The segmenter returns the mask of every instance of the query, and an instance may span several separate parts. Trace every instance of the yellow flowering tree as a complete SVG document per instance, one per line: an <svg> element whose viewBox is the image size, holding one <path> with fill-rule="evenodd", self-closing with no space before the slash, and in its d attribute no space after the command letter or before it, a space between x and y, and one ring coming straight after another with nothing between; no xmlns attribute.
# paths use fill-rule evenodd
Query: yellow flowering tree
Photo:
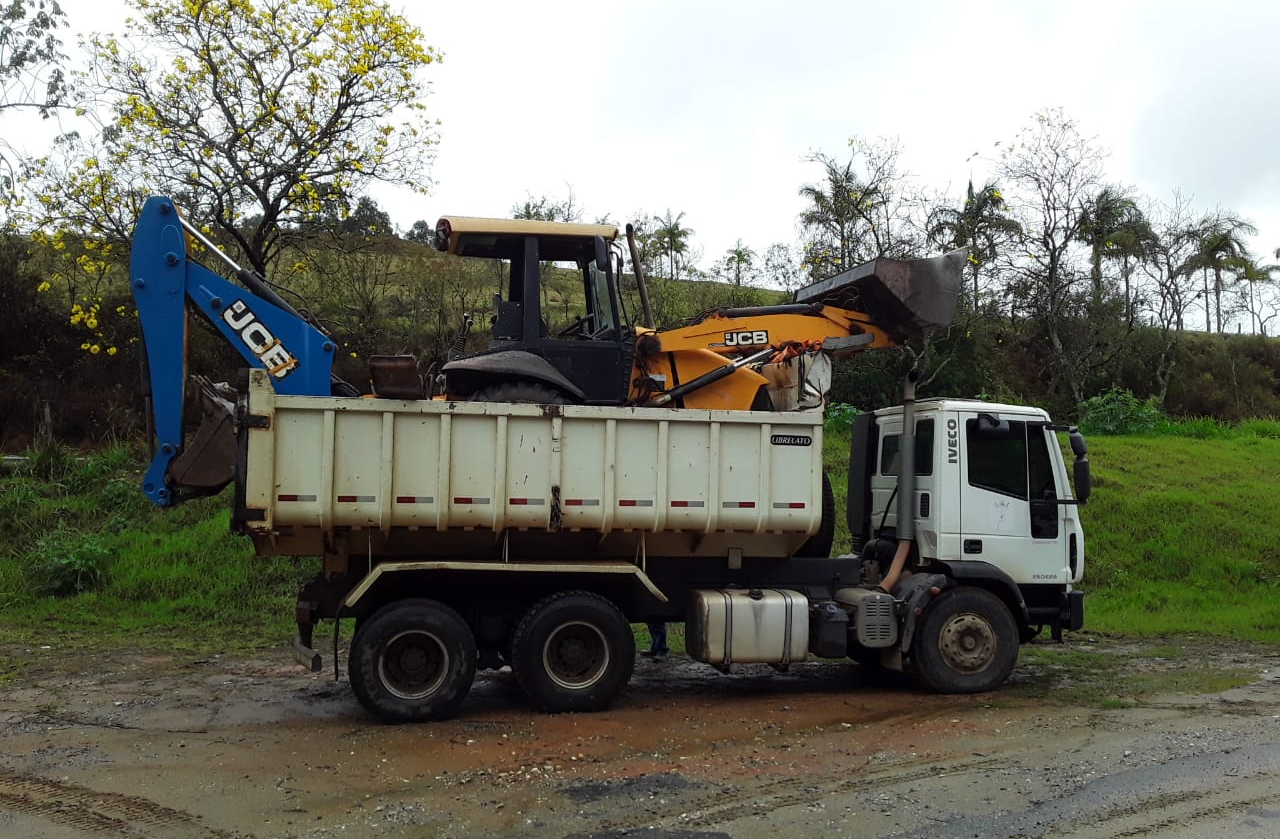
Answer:
<svg viewBox="0 0 1280 839"><path fill-rule="evenodd" d="M440 55L424 43L423 33L379 0L130 0L136 15L126 22L130 36L94 36L87 42L95 60L79 82L109 114L93 155L80 150L69 170L48 159L37 163L48 217L74 228L116 235L102 226L118 207L136 204L139 184L176 197L192 217L205 221L239 245L251 266L263 274L285 244L281 234L323 213L333 194L354 195L374 180L395 181L424 192L437 133L421 99L427 87L423 74Z"/></svg>

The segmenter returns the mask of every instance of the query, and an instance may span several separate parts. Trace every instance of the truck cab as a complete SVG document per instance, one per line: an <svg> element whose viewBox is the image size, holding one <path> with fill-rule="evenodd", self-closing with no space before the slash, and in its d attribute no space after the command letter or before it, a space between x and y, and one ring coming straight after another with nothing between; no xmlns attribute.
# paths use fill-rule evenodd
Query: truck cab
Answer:
<svg viewBox="0 0 1280 839"><path fill-rule="evenodd" d="M929 399L916 402L914 420L915 476L911 508L915 511L916 568L943 566L951 577L997 579L1014 588L1025 605L1028 625L1049 626L1056 636L1063 629L1079 629L1083 620L1082 593L1073 588L1084 575L1085 547L1078 506L1088 498L1090 483L1084 440L1076 429L1054 425L1046 412L1038 408L956 399ZM893 538L898 522L897 493L903 434L903 408L893 407L862 415L855 424L851 453L848 518L856 547L874 539ZM1076 492L1072 488L1057 432L1068 432L1075 455Z"/></svg>

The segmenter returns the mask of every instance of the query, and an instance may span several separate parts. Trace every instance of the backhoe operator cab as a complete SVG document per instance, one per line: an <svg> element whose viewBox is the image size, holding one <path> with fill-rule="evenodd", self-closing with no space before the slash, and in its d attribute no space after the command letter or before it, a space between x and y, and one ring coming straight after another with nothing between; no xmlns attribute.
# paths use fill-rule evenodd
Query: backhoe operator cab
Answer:
<svg viewBox="0 0 1280 839"><path fill-rule="evenodd" d="M621 254L613 248L619 231L612 225L485 219L451 216L440 219L435 230L435 248L452 255L502 260L510 267L505 295L495 295L491 346L486 350L464 356L444 365L445 392L454 397L488 401L621 405L628 399L635 339L615 282ZM555 263L574 265L581 275L586 311L567 327L550 333L541 304L544 272Z"/></svg>

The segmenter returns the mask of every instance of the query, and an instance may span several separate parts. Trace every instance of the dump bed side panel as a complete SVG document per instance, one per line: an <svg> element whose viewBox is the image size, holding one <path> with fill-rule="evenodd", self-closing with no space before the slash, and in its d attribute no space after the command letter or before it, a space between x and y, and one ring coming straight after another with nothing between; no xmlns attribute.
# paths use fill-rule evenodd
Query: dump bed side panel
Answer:
<svg viewBox="0 0 1280 839"><path fill-rule="evenodd" d="M262 375L251 375L248 413L264 418L246 428L248 457L243 472L246 506L260 511L261 520L247 522L249 531L371 529L390 535L399 529L598 532L794 534L797 538L817 531L821 518L821 412L772 413L364 399L276 396ZM760 540L776 554L778 539Z"/></svg>

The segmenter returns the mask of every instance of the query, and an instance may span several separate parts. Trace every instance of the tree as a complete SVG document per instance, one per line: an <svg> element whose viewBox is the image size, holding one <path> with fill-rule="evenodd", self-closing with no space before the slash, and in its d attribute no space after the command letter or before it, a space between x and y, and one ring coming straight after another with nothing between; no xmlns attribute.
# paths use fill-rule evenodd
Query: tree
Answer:
<svg viewBox="0 0 1280 839"><path fill-rule="evenodd" d="M545 195L537 197L527 196L525 202L512 207L512 217L516 219L537 220L560 222L579 222L582 218L582 210L577 204L571 187L565 200L557 199Z"/></svg>
<svg viewBox="0 0 1280 839"><path fill-rule="evenodd" d="M763 272L767 278L784 291L793 292L804 284L806 276L800 261L794 249L788 244L779 242L770 245L765 251Z"/></svg>
<svg viewBox="0 0 1280 839"><path fill-rule="evenodd" d="M714 270L715 274L733 286L730 302L734 305L741 305L744 300L742 290L744 284L748 286L754 285L759 273L755 266L757 256L754 251L743 244L742 240L738 238L735 247L728 249Z"/></svg>
<svg viewBox="0 0 1280 839"><path fill-rule="evenodd" d="M1078 409L1086 397L1087 379L1105 368L1121 352L1123 336L1115 334L1118 319L1110 310L1112 301L1094 293L1073 251L1089 221L1085 208L1101 186L1101 153L1080 134L1075 123L1057 109L1039 112L1001 159L1000 178L1017 195L1011 206L1022 230L1018 240L1018 258L1011 260L1009 291L1016 311L1028 314L1047 347L1046 372L1055 373Z"/></svg>
<svg viewBox="0 0 1280 839"><path fill-rule="evenodd" d="M65 15L55 0L4 0L0 5L0 113L21 109L35 109L46 118L66 97L66 85L62 62L66 59L55 31L65 24ZM0 187L7 191L13 183L7 151L12 153L12 137L0 137L0 164L6 172L0 176Z"/></svg>
<svg viewBox="0 0 1280 839"><path fill-rule="evenodd" d="M681 258L689 251L689 240L694 231L683 226L682 221L686 213L682 212L675 215L668 208L665 217L654 216L655 228L652 234L652 241L659 251L667 256L668 279L675 280L679 278L679 269L682 264Z"/></svg>
<svg viewBox="0 0 1280 839"><path fill-rule="evenodd" d="M183 197L189 217L211 224L240 246L253 268L263 273L285 245L284 234L323 212L328 197L357 195L370 181L394 181L424 192L435 131L421 101L423 69L439 58L418 29L377 0L192 0L131 0L140 18L128 20L130 37L95 36L89 40L94 69L82 79L84 89L108 110L109 121L99 138L103 153L76 164L76 178L63 179L52 161L41 161L49 214L55 221L65 208L81 208L61 220L82 229L97 229L101 210L126 183L139 183Z"/></svg>
<svg viewBox="0 0 1280 839"><path fill-rule="evenodd" d="M810 204L798 217L805 236L805 257L812 277L820 279L882 255L899 258L911 256L916 244L908 232L910 211L905 202L905 177L898 169L899 150L896 141L885 140L863 143L856 139L849 140L850 158L842 164L823 152L814 153L807 159L822 165L823 183L802 185L798 193Z"/></svg>
<svg viewBox="0 0 1280 839"><path fill-rule="evenodd" d="M1198 251L1193 260L1193 267L1201 270L1204 278L1205 296L1206 331L1223 331L1222 297L1224 271L1241 271L1253 260L1244 241L1244 237L1257 235L1257 229L1251 224L1231 214L1220 211L1201 221ZM1212 288L1213 309L1210 313L1210 274L1214 280Z"/></svg>
<svg viewBox="0 0 1280 839"><path fill-rule="evenodd" d="M1090 249L1090 276L1094 294L1101 297L1103 289L1102 261L1108 250L1115 247L1114 236L1132 219L1141 215L1134 200L1119 187L1107 185L1085 199L1081 211L1081 216L1076 238Z"/></svg>
<svg viewBox="0 0 1280 839"><path fill-rule="evenodd" d="M417 220L405 234L403 238L407 240L431 247L433 247L435 239L434 230L434 226L425 220Z"/></svg>
<svg viewBox="0 0 1280 839"><path fill-rule="evenodd" d="M1186 315L1199 294L1194 288L1193 263L1199 240L1199 229L1195 223L1187 200L1179 194L1175 194L1173 205L1156 207L1151 214L1151 237L1148 244L1146 258L1139 263L1141 275L1152 287L1151 293L1142 297L1159 338L1159 350L1151 365L1157 385L1156 402L1158 407L1164 407L1175 370L1184 331Z"/></svg>
<svg viewBox="0 0 1280 839"><path fill-rule="evenodd" d="M1018 223L1007 215L1008 205L996 184L989 181L977 192L971 179L968 184L965 202L961 209L939 208L932 213L928 223L927 234L930 240L948 249L969 248L968 262L972 278L972 308L977 311L979 298L979 274L982 267L996 257L1001 242L1021 232Z"/></svg>

